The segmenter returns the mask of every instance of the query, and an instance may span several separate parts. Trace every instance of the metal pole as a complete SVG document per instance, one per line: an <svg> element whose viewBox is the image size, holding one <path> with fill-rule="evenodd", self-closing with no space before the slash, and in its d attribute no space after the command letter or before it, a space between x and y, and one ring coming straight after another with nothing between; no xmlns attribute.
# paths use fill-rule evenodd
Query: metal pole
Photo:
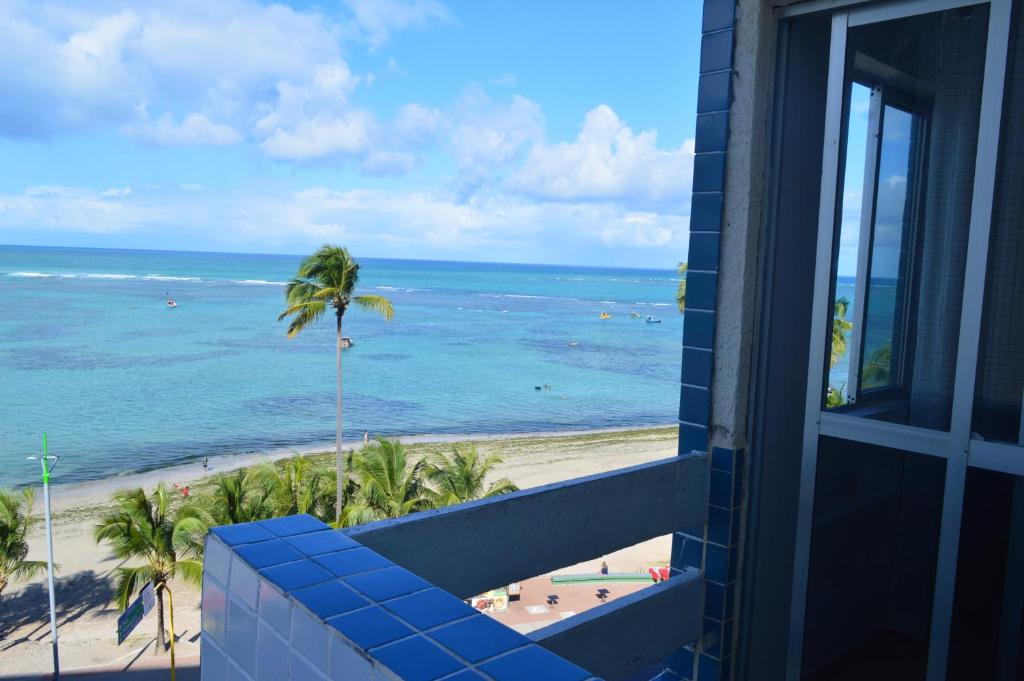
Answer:
<svg viewBox="0 0 1024 681"><path fill-rule="evenodd" d="M42 459L45 517L48 563L48 577L51 635L52 644L54 679L60 679L58 644L58 635L55 612L54 566L49 488L49 469L48 458L47 437L44 432L43 439L43 454Z"/></svg>
<svg viewBox="0 0 1024 681"><path fill-rule="evenodd" d="M170 669L171 681L175 681L175 636L173 614L173 598L170 590L164 582L162 589L167 593L168 597L170 632L170 657L171 667Z"/></svg>

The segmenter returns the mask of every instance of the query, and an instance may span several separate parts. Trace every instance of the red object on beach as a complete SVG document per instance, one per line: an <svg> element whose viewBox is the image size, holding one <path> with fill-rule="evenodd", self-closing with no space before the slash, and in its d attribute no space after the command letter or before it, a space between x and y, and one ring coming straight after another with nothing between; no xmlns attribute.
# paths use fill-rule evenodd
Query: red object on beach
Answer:
<svg viewBox="0 0 1024 681"><path fill-rule="evenodd" d="M662 581L669 579L670 575L670 568L666 566L659 568L660 577Z"/></svg>
<svg viewBox="0 0 1024 681"><path fill-rule="evenodd" d="M190 487L186 486L181 489L181 490L183 497L187 498L189 495L189 488Z"/></svg>
<svg viewBox="0 0 1024 681"><path fill-rule="evenodd" d="M658 582L660 577L659 573L657 569L650 566L648 570L654 582Z"/></svg>

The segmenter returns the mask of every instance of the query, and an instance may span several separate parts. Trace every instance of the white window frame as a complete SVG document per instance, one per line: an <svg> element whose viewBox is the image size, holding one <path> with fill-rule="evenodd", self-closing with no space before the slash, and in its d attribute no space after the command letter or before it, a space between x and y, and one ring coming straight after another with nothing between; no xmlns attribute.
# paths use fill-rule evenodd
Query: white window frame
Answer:
<svg viewBox="0 0 1024 681"><path fill-rule="evenodd" d="M945 681L967 465L1024 474L1024 451L1016 446L972 440L971 433L980 334L1011 13L1011 0L898 0L893 2L862 4L832 14L814 292L794 561L786 674L787 681L800 681L801 673L819 436L826 435L939 457L947 460L928 653L927 681ZM829 325L834 311L828 300L831 293L832 261L845 90L847 32L851 27L978 4L990 4L990 10L964 285L950 430L945 432L868 420L851 415L826 412L821 408Z"/></svg>

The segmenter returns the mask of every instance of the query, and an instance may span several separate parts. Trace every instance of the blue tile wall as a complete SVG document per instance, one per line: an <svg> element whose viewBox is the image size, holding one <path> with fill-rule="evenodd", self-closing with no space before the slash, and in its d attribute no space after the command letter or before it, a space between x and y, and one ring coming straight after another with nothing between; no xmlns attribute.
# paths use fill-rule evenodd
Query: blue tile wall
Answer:
<svg viewBox="0 0 1024 681"><path fill-rule="evenodd" d="M687 283L687 306L684 319L683 364L681 372L679 453L708 452L711 414L718 275L722 231L726 228L723 212L728 152L736 0L704 0L695 146L693 192L691 204ZM682 678L703 681L725 681L731 672L731 645L735 612L735 585L742 497L743 452L716 447L711 453L707 521L701 528L686 528L673 535L671 564L674 569L701 568L705 577L705 637L667 659L657 679Z"/></svg>
<svg viewBox="0 0 1024 681"><path fill-rule="evenodd" d="M206 541L202 599L201 674L202 681L300 681L404 679L410 681L501 681L508 679L595 681L591 674L535 644L522 635L348 537L305 515L211 530Z"/></svg>

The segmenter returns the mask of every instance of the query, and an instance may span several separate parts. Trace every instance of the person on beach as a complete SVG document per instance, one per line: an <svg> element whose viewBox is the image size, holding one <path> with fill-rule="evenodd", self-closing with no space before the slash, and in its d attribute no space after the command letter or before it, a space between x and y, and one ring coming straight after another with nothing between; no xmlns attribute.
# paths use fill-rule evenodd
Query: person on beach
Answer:
<svg viewBox="0 0 1024 681"><path fill-rule="evenodd" d="M363 438L364 445L368 445L369 441L368 431L364 431Z"/></svg>
<svg viewBox="0 0 1024 681"><path fill-rule="evenodd" d="M602 561L601 565L600 572L602 575L606 575L610 572L608 566L606 562Z"/></svg>
<svg viewBox="0 0 1024 681"><path fill-rule="evenodd" d="M203 470L205 476L208 472L208 458L204 457L202 464Z"/></svg>
<svg viewBox="0 0 1024 681"><path fill-rule="evenodd" d="M187 485L183 487L182 486L181 491L183 498L187 498L189 497L190 489L188 485Z"/></svg>

